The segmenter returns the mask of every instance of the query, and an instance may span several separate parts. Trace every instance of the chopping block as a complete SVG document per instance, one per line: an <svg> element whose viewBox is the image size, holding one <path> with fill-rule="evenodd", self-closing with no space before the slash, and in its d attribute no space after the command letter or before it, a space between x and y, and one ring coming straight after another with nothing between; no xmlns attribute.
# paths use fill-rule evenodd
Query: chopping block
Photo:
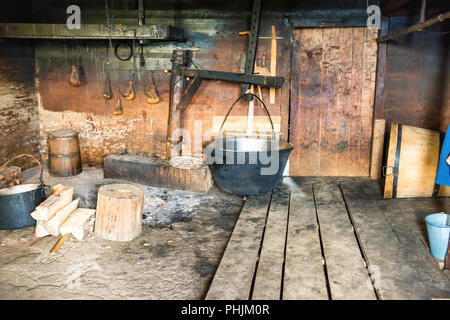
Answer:
<svg viewBox="0 0 450 320"><path fill-rule="evenodd" d="M104 178L118 179L125 180L149 186L156 187L170 188L180 190L203 193L207 193L213 185L213 179L209 167L205 165L195 169L187 169L171 166L168 161L157 157L151 157L136 155L109 155L104 158Z"/></svg>

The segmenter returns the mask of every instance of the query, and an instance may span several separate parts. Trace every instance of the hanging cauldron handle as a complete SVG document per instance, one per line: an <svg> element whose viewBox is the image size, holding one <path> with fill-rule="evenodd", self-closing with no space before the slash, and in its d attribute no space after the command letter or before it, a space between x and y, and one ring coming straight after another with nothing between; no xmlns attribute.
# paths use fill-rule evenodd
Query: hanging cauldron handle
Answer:
<svg viewBox="0 0 450 320"><path fill-rule="evenodd" d="M33 156L29 154L21 154L17 156L16 156L9 160L0 167L0 171L4 169L9 163L19 158L24 157L28 157L32 158L32 160L38 164L40 168L40 174L39 178L40 186L44 187L44 188L48 187L48 186L44 184L43 177L43 169L41 164L39 160Z"/></svg>
<svg viewBox="0 0 450 320"><path fill-rule="evenodd" d="M247 93L242 95L238 98L236 100L231 106L226 115L224 119L218 133L218 135L219 137L221 133L224 125L227 119L233 108L237 103L239 100L248 95L250 95L258 99L261 103L263 107L265 112L269 118L272 130L272 139L275 139L275 132L273 122L269 112L264 102L256 95L252 93Z"/></svg>

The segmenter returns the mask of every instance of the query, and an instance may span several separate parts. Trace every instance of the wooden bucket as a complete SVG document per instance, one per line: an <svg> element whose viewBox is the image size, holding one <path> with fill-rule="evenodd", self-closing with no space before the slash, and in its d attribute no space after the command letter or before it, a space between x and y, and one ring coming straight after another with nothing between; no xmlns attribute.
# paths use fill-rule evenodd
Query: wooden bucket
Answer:
<svg viewBox="0 0 450 320"><path fill-rule="evenodd" d="M439 132L401 124L393 123L391 127L386 166L382 168L385 177L384 198L430 197L443 196L448 196L450 188L444 186L436 185L435 180L439 159L441 145Z"/></svg>
<svg viewBox="0 0 450 320"><path fill-rule="evenodd" d="M71 130L66 129L49 132L48 138L49 152L49 173L53 176L70 176L79 174L82 170L82 166L81 159L78 136L78 132Z"/></svg>

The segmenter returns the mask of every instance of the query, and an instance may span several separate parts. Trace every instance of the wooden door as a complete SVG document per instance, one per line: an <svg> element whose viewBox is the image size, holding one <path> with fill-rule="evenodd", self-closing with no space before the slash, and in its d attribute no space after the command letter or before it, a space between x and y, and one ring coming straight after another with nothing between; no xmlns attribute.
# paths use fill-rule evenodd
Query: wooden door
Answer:
<svg viewBox="0 0 450 320"><path fill-rule="evenodd" d="M370 153L377 56L376 31L365 28L308 28L293 30L292 75L290 122L290 140L295 147L290 157L290 176L369 176Z"/></svg>

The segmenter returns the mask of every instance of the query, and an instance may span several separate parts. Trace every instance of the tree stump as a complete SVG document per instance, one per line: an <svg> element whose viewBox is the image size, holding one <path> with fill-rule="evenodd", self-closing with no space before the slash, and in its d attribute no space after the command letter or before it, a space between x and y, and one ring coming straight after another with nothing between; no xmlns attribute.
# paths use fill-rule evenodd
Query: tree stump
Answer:
<svg viewBox="0 0 450 320"><path fill-rule="evenodd" d="M95 229L95 236L105 240L122 241L129 241L135 238L141 233L142 227L143 202L144 196L144 191L140 188L136 186L128 184L110 184L99 188L98 194Z"/></svg>

